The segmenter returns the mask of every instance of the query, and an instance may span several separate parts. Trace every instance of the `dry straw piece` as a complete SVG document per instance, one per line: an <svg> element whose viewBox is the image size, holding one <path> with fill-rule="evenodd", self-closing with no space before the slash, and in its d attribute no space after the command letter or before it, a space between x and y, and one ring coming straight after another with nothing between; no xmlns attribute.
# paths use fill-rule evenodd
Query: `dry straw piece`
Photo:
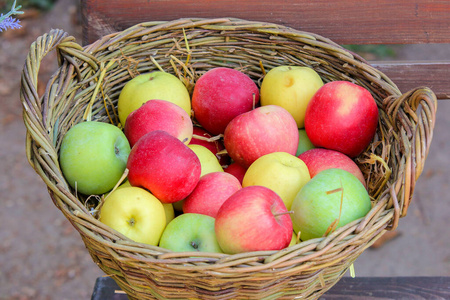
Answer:
<svg viewBox="0 0 450 300"><path fill-rule="evenodd" d="M44 181L55 204L79 232L94 262L117 282L130 299L289 299L298 298L315 299L332 287L346 272L358 256L386 231L394 229L402 216L406 215L416 182L423 169L433 135L437 103L435 95L429 88L420 87L402 94L392 81L357 55L323 37L274 24L225 18L221 19L182 19L166 22L153 22L143 23L104 37L85 47L78 45L73 37L60 30L53 30L41 36L31 45L21 79L21 96L24 122L27 128L26 153L30 164ZM191 90L197 78L211 68L222 66L239 69L259 83L267 71L277 66L286 64L312 67L325 81L347 80L367 88L375 98L380 112L379 124L375 138L366 151L356 159L365 176L373 205L372 210L363 218L336 230L324 237L303 242L280 251L251 252L234 255L207 253L174 253L159 247L136 243L99 222L92 210L98 203L98 198L80 195L70 188L62 175L58 160L58 153L64 134L74 125L87 119L118 124L117 107L118 96L125 83L138 74L158 70L176 74ZM44 94L40 97L37 92L37 78L40 64L44 56L55 49L60 66L49 81Z"/></svg>

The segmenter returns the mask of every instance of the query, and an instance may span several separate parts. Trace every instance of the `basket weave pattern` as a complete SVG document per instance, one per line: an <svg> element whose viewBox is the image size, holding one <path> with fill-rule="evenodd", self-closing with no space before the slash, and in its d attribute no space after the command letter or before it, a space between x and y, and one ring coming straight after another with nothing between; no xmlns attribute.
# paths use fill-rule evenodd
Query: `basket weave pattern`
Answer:
<svg viewBox="0 0 450 300"><path fill-rule="evenodd" d="M402 94L391 80L359 57L324 37L273 24L234 19L181 19L176 21L142 23L123 31L106 36L86 47L79 46L72 37L60 30L53 30L37 39L31 46L22 74L21 97L24 121L27 128L26 153L30 164L44 181L55 204L79 232L94 262L106 273L112 276L131 299L270 299L317 298L336 283L360 254L387 230L396 228L400 217L406 215L416 182L422 171L432 138L437 104L435 94L428 88L420 87ZM197 78L211 68L222 66L239 69L259 84L265 72L276 66L286 64L313 67L324 81L343 80L351 81L368 89L376 100L380 113L380 120L375 138L367 150L356 160L365 175L373 207L366 217L351 223L322 238L307 241L280 251L251 252L233 255L206 253L174 253L158 247L136 243L99 222L90 208L98 199L77 194L65 181L58 163L58 152L63 136L71 126L88 119L117 124L117 99L123 85L137 74L161 69L177 75L191 91ZM60 66L49 81L44 96L37 95L37 77L42 59L52 50L57 51Z"/></svg>

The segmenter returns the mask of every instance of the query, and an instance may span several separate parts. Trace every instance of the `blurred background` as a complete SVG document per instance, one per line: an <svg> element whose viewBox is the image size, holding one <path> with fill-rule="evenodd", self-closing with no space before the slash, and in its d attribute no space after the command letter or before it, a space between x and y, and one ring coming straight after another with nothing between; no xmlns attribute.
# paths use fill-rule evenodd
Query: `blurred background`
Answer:
<svg viewBox="0 0 450 300"><path fill-rule="evenodd" d="M93 263L79 235L52 202L42 181L27 162L25 152L25 129L22 119L22 108L19 98L20 78L23 65L31 44L39 36L55 28L61 28L77 38L78 43L82 42L78 0L20 0L24 14L18 16L22 28L0 32L0 236L0 300L21 299L89 299L97 277L105 274ZM439 102L434 138L424 172L418 181L412 203L407 216L401 220L398 229L385 235L378 243L364 252L355 263L356 276L450 276L450 233L448 223L450 212L449 168L450 164L450 100ZM345 46L370 60L450 60L450 45L426 45L413 45ZM43 60L40 68L38 90L42 93L48 80L57 67L56 54L52 53ZM12 1L0 0L0 13L6 13L11 7Z"/></svg>

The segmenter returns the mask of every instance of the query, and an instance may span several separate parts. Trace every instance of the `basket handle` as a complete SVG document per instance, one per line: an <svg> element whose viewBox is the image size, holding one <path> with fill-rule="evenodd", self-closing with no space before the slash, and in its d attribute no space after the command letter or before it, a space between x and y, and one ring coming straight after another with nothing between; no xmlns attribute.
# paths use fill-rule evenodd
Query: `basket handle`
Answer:
<svg viewBox="0 0 450 300"><path fill-rule="evenodd" d="M87 62L94 70L98 69L98 65L96 59L91 55L83 51L83 47L75 42L75 38L62 30L53 28L50 32L38 37L36 41L31 44L30 49L25 62L21 77L20 97L23 107L23 111L24 121L28 132L39 145L47 151L52 151L52 142L47 134L50 129L45 125L48 111L46 97L40 98L37 91L39 69L43 58L53 50L57 50L57 56L59 67L64 63L68 63L76 72L80 79L80 65Z"/></svg>
<svg viewBox="0 0 450 300"><path fill-rule="evenodd" d="M400 150L406 158L398 163L404 164L405 168L399 168L399 173L396 182L391 186L390 191L392 202L389 206L394 207L394 218L388 229L392 230L396 228L400 218L406 216L411 201L415 186L417 180L422 173L432 140L436 117L437 103L437 98L433 91L427 87L418 87L407 92L397 97L389 97L384 100L383 104L387 113L387 118L396 130L397 134L396 139L399 139Z"/></svg>
<svg viewBox="0 0 450 300"><path fill-rule="evenodd" d="M83 47L76 43L74 38L62 30L55 29L37 38L37 40L31 44L29 53L28 53L21 76L20 97L23 108L23 118L26 129L26 153L29 163L38 174L44 173L51 176L55 181L63 184L64 180L57 175L54 170L59 167L58 158L53 139L53 126L47 122L49 94L54 92L47 86L44 96L40 97L37 89L39 68L44 57L52 51L56 50L58 63L60 67L64 65L68 66L68 72L64 79L63 85L73 78L75 72L80 80L80 65L90 67L95 70L99 68L96 59L91 55L83 51ZM54 82L55 75L51 78ZM59 192L53 185L55 191Z"/></svg>

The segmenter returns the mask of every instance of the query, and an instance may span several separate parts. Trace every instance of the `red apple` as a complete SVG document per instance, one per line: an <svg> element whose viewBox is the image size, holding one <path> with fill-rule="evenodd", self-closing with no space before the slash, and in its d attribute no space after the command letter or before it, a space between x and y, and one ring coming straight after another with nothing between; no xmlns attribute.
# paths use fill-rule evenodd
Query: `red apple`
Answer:
<svg viewBox="0 0 450 300"><path fill-rule="evenodd" d="M281 198L274 191L262 186L250 186L241 189L235 193L225 201L219 210L216 217L215 228L216 236L220 246L225 253L233 254L250 251L273 250L279 250L288 246L292 237L293 226L290 215L287 210Z"/></svg>
<svg viewBox="0 0 450 300"><path fill-rule="evenodd" d="M259 91L257 85L253 82L249 76L237 70L223 67L217 67L206 72L199 78L195 85L192 97L192 106L196 120L209 132L215 135L223 133L227 125L232 119L238 115L251 110L259 101Z"/></svg>
<svg viewBox="0 0 450 300"><path fill-rule="evenodd" d="M242 188L240 182L233 175L223 172L212 172L214 173L209 173L201 177L197 185L189 196L185 200L183 204L183 213L195 213L207 215L215 218L220 207L230 196Z"/></svg>
<svg viewBox="0 0 450 300"><path fill-rule="evenodd" d="M227 153L221 154L217 154L221 151L225 149L222 140L218 139L213 141L209 141L201 138L211 139L213 136L203 128L195 126L193 129L193 135L190 144L194 144L203 146L210 150L219 160L220 165L223 166L230 164L230 158Z"/></svg>
<svg viewBox="0 0 450 300"><path fill-rule="evenodd" d="M351 82L343 81L335 81L327 83L316 92L308 104L305 117L305 128L307 135L315 147L320 147L339 151L353 158L362 153L368 146L374 137L378 122L378 110L376 102L368 90Z"/></svg>
<svg viewBox="0 0 450 300"><path fill-rule="evenodd" d="M129 183L133 186L141 187L148 190L163 203L172 203L183 199L191 193L197 184L200 177L201 169L200 161L195 153L179 140L166 132L161 130L156 130L148 133L141 137L133 147L128 158L127 167L129 171L128 176Z"/></svg>
<svg viewBox="0 0 450 300"><path fill-rule="evenodd" d="M365 179L359 167L351 158L340 152L332 150L320 148L314 148L302 153L298 157L305 163L308 168L311 178L312 178L320 172L327 169L336 168L342 169L347 171L351 173L358 178L365 187L367 187L366 184Z"/></svg>
<svg viewBox="0 0 450 300"><path fill-rule="evenodd" d="M185 144L189 144L193 133L193 125L191 119L184 109L177 105L171 102L163 100L149 100L136 110L129 114L126 120L124 128L124 132L129 142L131 147L144 135L150 131L159 130L163 130L177 138Z"/></svg>
<svg viewBox="0 0 450 300"><path fill-rule="evenodd" d="M245 174L247 170L248 169L244 167L235 162L234 162L224 169L224 171L236 177L242 185L242 183L243 179Z"/></svg>
<svg viewBox="0 0 450 300"><path fill-rule="evenodd" d="M230 157L236 162L245 167L249 167L251 163L261 156L274 152L286 152L295 156L298 147L299 135L297 125L295 120L287 110L279 106L273 105L267 105L242 114L233 119L226 128L224 135L224 144Z"/></svg>

